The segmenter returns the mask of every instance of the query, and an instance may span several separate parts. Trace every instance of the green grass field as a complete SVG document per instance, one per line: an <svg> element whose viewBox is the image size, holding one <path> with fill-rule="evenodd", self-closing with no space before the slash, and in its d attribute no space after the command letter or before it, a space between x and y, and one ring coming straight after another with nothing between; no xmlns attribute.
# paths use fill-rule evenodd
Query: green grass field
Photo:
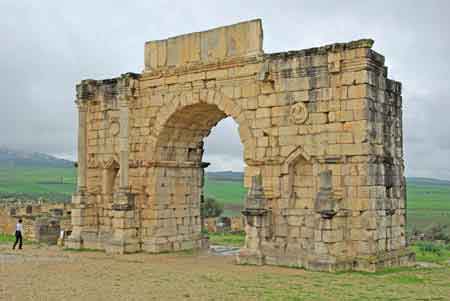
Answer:
<svg viewBox="0 0 450 301"><path fill-rule="evenodd" d="M74 190L76 181L76 171L72 168L0 168L0 197L20 196L24 198L41 198L49 200L70 200L70 197ZM437 223L449 225L448 231L450 231L450 185L440 184L421 184L413 181L407 185L407 204L408 208L407 212L408 224L409 229L425 230L432 225ZM246 191L241 182L234 180L232 181L212 179L206 179L205 184L205 195L216 199L225 206L224 214L228 216L240 214L240 210L239 205L243 205L246 193Z"/></svg>
<svg viewBox="0 0 450 301"><path fill-rule="evenodd" d="M0 168L0 197L12 197L16 196L24 198L42 198L48 200L69 200L71 195L74 190L76 181L76 171L72 168Z"/></svg>
<svg viewBox="0 0 450 301"><path fill-rule="evenodd" d="M450 226L450 186L440 185L424 186L426 185L409 184L407 187L407 211L408 225L420 229L428 228L431 224L445 224Z"/></svg>
<svg viewBox="0 0 450 301"><path fill-rule="evenodd" d="M205 179L205 185L204 192L206 196L213 197L221 203L226 204L232 204L241 205L244 203L244 199L247 191L243 186L242 182L233 181L213 180Z"/></svg>

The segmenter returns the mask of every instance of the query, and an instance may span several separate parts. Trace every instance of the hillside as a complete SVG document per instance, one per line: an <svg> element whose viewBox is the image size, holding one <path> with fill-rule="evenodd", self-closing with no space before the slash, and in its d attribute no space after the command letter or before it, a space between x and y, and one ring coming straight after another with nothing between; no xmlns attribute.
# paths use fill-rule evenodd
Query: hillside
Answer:
<svg viewBox="0 0 450 301"><path fill-rule="evenodd" d="M408 177L407 180L407 184L424 185L437 185L442 186L442 185L446 186L450 186L450 181L448 180L436 179L432 178L414 177Z"/></svg>
<svg viewBox="0 0 450 301"><path fill-rule="evenodd" d="M51 168L55 167L60 168L73 167L74 162L68 160L57 158L47 154L36 152L29 152L0 146L0 168L15 168L19 167L24 168L33 168L37 167L44 168ZM242 181L244 176L243 172L231 171L216 171L214 172L207 172L206 175L208 179L218 181ZM407 177L407 184L429 186L439 185L440 186L450 186L450 181L448 180L420 177Z"/></svg>
<svg viewBox="0 0 450 301"><path fill-rule="evenodd" d="M242 181L244 176L243 172L227 171L219 171L215 172L207 172L206 174L207 178L211 180L230 181ZM407 185L436 186L450 186L450 181L448 180L420 177L406 177Z"/></svg>
<svg viewBox="0 0 450 301"><path fill-rule="evenodd" d="M60 159L53 156L41 153L35 152L29 152L17 150L5 147L0 147L0 167L6 167L10 168L21 167L28 167L26 168L39 167L45 168L54 167L59 167L63 168L68 167L73 167L73 162L68 160Z"/></svg>
<svg viewBox="0 0 450 301"><path fill-rule="evenodd" d="M206 173L206 177L211 180L231 181L243 181L244 176L243 172L225 171L218 171L214 172L208 172Z"/></svg>

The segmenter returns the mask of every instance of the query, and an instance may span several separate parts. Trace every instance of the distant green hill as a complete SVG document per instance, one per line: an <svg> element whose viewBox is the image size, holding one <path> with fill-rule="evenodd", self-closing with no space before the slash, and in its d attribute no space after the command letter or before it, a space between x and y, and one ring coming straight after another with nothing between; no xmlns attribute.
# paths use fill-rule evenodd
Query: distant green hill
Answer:
<svg viewBox="0 0 450 301"><path fill-rule="evenodd" d="M0 147L0 167L14 168L19 167L28 167L26 168L39 167L45 168L54 167L73 167L73 162L68 160L60 159L53 156L41 153L35 152L29 152L17 150L5 147Z"/></svg>
<svg viewBox="0 0 450 301"><path fill-rule="evenodd" d="M438 186L445 185L449 185L450 187L450 181L446 180L436 179L432 178L416 177L408 177L407 180L407 184L426 185L440 185Z"/></svg>
<svg viewBox="0 0 450 301"><path fill-rule="evenodd" d="M231 181L242 181L244 176L244 172L226 171L218 171L214 172L207 172L206 174L207 178L212 180ZM418 177L406 177L407 184L430 186L436 185L441 186L450 186L450 180L445 180L432 178Z"/></svg>
<svg viewBox="0 0 450 301"><path fill-rule="evenodd" d="M207 172L206 175L207 178L213 180L233 181L243 181L244 176L244 172L224 171L218 171L214 172Z"/></svg>

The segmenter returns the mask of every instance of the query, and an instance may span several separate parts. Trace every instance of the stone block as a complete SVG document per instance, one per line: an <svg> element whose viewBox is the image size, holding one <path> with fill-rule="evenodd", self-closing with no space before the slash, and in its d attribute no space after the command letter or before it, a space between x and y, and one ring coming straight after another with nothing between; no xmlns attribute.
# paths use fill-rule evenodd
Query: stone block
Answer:
<svg viewBox="0 0 450 301"><path fill-rule="evenodd" d="M326 230L322 231L322 240L325 242L335 242L342 241L344 237L343 234L343 230L341 229L337 229L335 230Z"/></svg>
<svg viewBox="0 0 450 301"><path fill-rule="evenodd" d="M328 122L328 114L324 113L310 113L308 119L311 124L324 124Z"/></svg>
<svg viewBox="0 0 450 301"><path fill-rule="evenodd" d="M166 68L172 66L176 67L187 64L193 64L214 62L219 60L223 60L227 58L244 56L252 56L262 54L262 29L260 20L254 20L225 27L221 27L211 30L199 33L193 33L175 37L164 40L147 42L145 46L145 71L149 72L161 68Z"/></svg>
<svg viewBox="0 0 450 301"><path fill-rule="evenodd" d="M314 245L314 251L316 255L321 256L319 255L324 255L329 254L329 251L328 244L327 244L323 242L315 242Z"/></svg>
<svg viewBox="0 0 450 301"><path fill-rule="evenodd" d="M271 109L269 108L258 108L256 111L256 118L258 119L265 118L269 118L271 115Z"/></svg>
<svg viewBox="0 0 450 301"><path fill-rule="evenodd" d="M305 227L301 227L301 231L300 236L305 239L314 239L314 229L312 228Z"/></svg>
<svg viewBox="0 0 450 301"><path fill-rule="evenodd" d="M278 101L278 98L276 94L262 94L258 96L258 107L262 108L267 107L273 107L278 106L283 104Z"/></svg>

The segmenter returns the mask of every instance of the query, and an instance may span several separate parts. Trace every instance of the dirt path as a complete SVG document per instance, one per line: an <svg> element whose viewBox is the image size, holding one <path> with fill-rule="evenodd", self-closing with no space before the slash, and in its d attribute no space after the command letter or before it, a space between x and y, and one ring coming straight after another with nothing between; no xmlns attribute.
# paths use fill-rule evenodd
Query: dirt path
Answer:
<svg viewBox="0 0 450 301"><path fill-rule="evenodd" d="M337 274L308 272L303 270L273 267L240 266L233 264L233 256L215 256L207 253L197 254L184 253L156 255L140 254L113 256L98 252L78 252L62 251L55 247L28 246L22 251L12 251L8 245L0 245L0 300L180 300L359 300L392 298L414 300L434 298L438 300L450 300L450 268L419 270L405 270L377 275L369 275L358 273L349 273Z"/></svg>

